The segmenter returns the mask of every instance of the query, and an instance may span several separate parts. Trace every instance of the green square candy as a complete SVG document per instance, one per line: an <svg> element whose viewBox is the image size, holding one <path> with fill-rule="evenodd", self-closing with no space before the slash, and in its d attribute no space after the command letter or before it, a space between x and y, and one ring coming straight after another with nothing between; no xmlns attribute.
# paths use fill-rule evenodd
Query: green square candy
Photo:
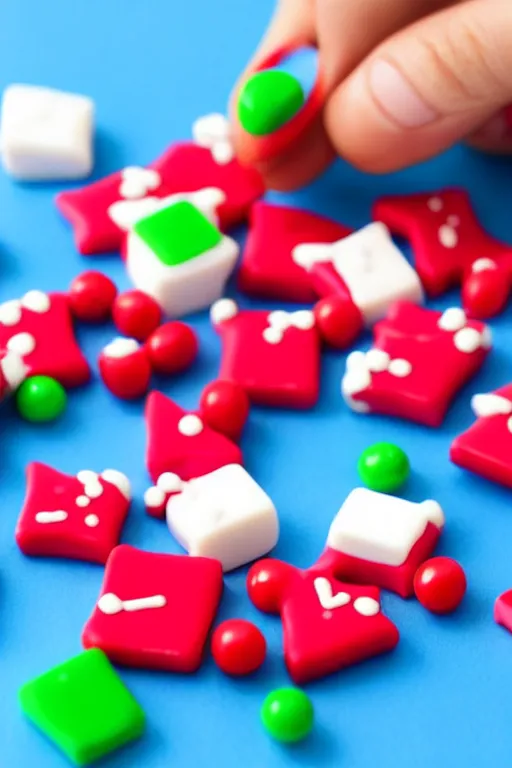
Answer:
<svg viewBox="0 0 512 768"><path fill-rule="evenodd" d="M185 200L171 205L138 221L134 227L134 231L146 244L163 264L171 267L180 265L217 246L222 241L222 233L193 205Z"/></svg>
<svg viewBox="0 0 512 768"><path fill-rule="evenodd" d="M20 705L24 714L77 765L88 765L142 735L145 724L145 716L143 710L121 680L102 651L98 649L90 649L25 684L19 692Z"/></svg>

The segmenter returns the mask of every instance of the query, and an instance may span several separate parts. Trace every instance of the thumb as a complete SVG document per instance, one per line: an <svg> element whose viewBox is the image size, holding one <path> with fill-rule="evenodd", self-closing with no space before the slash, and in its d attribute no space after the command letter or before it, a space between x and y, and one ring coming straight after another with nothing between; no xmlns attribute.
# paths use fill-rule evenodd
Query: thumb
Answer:
<svg viewBox="0 0 512 768"><path fill-rule="evenodd" d="M333 145L340 154L363 169L376 172L387 172L426 159L471 133L512 100L512 2L508 0L469 0L416 22L384 42L342 83L330 97L325 114L327 130Z"/></svg>

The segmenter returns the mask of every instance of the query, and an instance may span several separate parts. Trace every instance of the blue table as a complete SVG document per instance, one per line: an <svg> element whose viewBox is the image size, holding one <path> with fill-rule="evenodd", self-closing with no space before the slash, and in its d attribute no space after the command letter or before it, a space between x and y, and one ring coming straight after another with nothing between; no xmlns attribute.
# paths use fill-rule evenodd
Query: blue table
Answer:
<svg viewBox="0 0 512 768"><path fill-rule="evenodd" d="M406 493L410 499L437 498L446 510L447 526L439 551L461 560L468 573L470 590L463 608L451 618L434 618L415 602L384 595L384 610L397 624L403 637L395 652L309 686L318 717L315 733L308 741L290 750L269 741L259 725L259 707L268 690L288 683L281 655L280 620L259 615L245 597L245 571L229 575L219 617L245 616L257 622L269 640L269 659L260 675L240 683L224 678L209 658L197 675L190 677L130 671L120 673L148 713L148 732L140 742L106 761L107 766L279 768L296 765L353 768L449 768L511 764L512 638L492 622L494 597L511 585L512 494L452 467L446 455L451 438L470 423L469 395L512 381L512 313L508 312L494 322L495 350L477 379L459 396L441 429L432 430L384 418L355 416L343 404L338 390L346 356L331 354L324 359L321 402L307 414L254 409L243 443L247 467L274 499L281 515L282 533L275 555L305 567L320 553L331 520L347 493L358 483L355 466L360 450L379 439L396 441L409 453L415 471ZM52 86L92 95L98 106L97 178L124 165L149 162L173 139L188 136L190 123L198 115L223 108L231 86L264 27L274 1L206 0L90 0L83 2L4 0L0 17L0 87L19 81ZM0 764L6 768L57 768L66 762L20 715L16 699L19 685L80 651L80 634L102 581L102 568L85 564L23 558L14 542L14 527L24 495L24 468L29 460L41 460L67 472L113 466L129 474L137 497L122 539L145 549L176 553L179 549L164 526L144 515L141 498L147 482L143 458L145 435L141 404L124 405L112 399L96 377L91 386L71 394L66 416L56 425L38 428L22 422L7 406L1 419L0 516ZM512 164L457 148L431 163L390 177L371 179L339 163L307 191L271 198L314 209L357 228L368 221L371 202L381 193L402 193L457 184L470 188L481 221L495 234L512 242ZM17 185L0 173L0 300L11 298L30 288L64 289L77 273L92 264L110 274L122 289L129 285L122 266L116 257L87 260L76 254L69 229L60 220L51 201L58 187ZM188 374L161 385L184 406L194 407L204 384L216 375L220 346L205 314L191 320L201 339L201 359ZM80 341L91 362L114 333L110 326L81 331ZM440 308L457 302L455 294L435 303Z"/></svg>

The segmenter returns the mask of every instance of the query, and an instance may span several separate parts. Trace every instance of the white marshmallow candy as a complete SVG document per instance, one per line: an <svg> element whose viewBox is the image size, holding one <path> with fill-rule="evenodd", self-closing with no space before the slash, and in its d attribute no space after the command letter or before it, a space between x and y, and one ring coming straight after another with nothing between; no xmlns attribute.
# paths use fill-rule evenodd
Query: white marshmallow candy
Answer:
<svg viewBox="0 0 512 768"><path fill-rule="evenodd" d="M86 178L91 172L93 165L93 134L94 102L89 98L44 87L16 84L8 87L4 92L1 110L0 128L2 159L5 170L14 178L31 181Z"/></svg>
<svg viewBox="0 0 512 768"><path fill-rule="evenodd" d="M172 534L190 555L215 558L221 562L224 571L235 569L268 553L277 543L279 532L277 512L271 499L240 465L229 465L187 483L181 493L170 497L167 506L167 523Z"/></svg>

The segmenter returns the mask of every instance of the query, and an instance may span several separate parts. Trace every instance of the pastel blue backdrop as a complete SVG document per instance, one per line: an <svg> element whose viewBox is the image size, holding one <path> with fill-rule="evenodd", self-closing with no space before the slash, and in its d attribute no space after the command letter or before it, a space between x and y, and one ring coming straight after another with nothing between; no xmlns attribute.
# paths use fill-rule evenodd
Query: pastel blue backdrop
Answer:
<svg viewBox="0 0 512 768"><path fill-rule="evenodd" d="M245 570L228 575L219 619L246 615L265 631L270 651L264 670L252 679L233 681L222 676L209 658L194 677L123 670L121 675L147 711L148 733L139 743L105 760L106 767L183 768L284 768L290 766L336 766L342 768L453 768L509 765L512 748L512 637L492 622L493 600L512 583L512 493L461 472L447 461L450 439L471 423L470 395L512 381L512 312L494 321L495 349L480 375L459 395L441 429L432 430L384 418L352 415L343 404L338 390L346 356L332 353L324 358L320 404L308 414L254 409L243 442L247 467L275 500L282 520L282 534L275 555L303 567L311 563L322 549L330 522L348 492L357 484L356 461L360 451L375 440L394 440L408 452L415 471L405 493L411 499L437 498L446 510L447 526L439 551L459 559L467 570L470 591L462 609L451 618L433 618L416 602L383 595L384 610L399 626L402 640L394 653L307 686L316 710L316 729L309 741L290 749L272 742L260 728L259 707L269 690L288 683L281 655L281 627L278 618L260 616L249 603L244 588ZM53 86L90 95L97 104L96 178L123 166L149 162L173 140L187 136L194 117L224 108L231 86L257 42L271 12L273 0L107 0L4 0L0 12L0 87L16 82ZM0 481L0 764L6 768L60 768L66 761L21 717L16 694L21 684L80 651L80 633L101 586L102 568L85 564L24 558L14 544L14 528L24 495L24 465L38 459L68 472L113 466L129 474L136 497L122 540L151 550L179 552L164 525L145 516L140 499L148 483L143 461L145 433L141 404L124 405L112 398L96 377L90 386L70 394L68 411L58 424L39 428L22 422L8 405L2 411ZM356 228L367 222L372 201L382 193L403 193L457 184L470 188L480 219L494 234L512 243L512 163L456 148L437 160L397 175L371 179L340 163L306 191L272 198L327 214ZM12 298L31 288L64 289L78 272L94 265L112 276L123 289L129 284L117 257L82 258L76 253L69 230L52 205L57 186L18 185L0 173L0 300ZM161 386L185 406L194 407L204 384L216 375L220 346L205 314L191 320L201 339L201 355L192 371ZM111 327L80 330L80 341L94 367L99 350L114 335ZM434 304L447 307L459 299L455 293Z"/></svg>

